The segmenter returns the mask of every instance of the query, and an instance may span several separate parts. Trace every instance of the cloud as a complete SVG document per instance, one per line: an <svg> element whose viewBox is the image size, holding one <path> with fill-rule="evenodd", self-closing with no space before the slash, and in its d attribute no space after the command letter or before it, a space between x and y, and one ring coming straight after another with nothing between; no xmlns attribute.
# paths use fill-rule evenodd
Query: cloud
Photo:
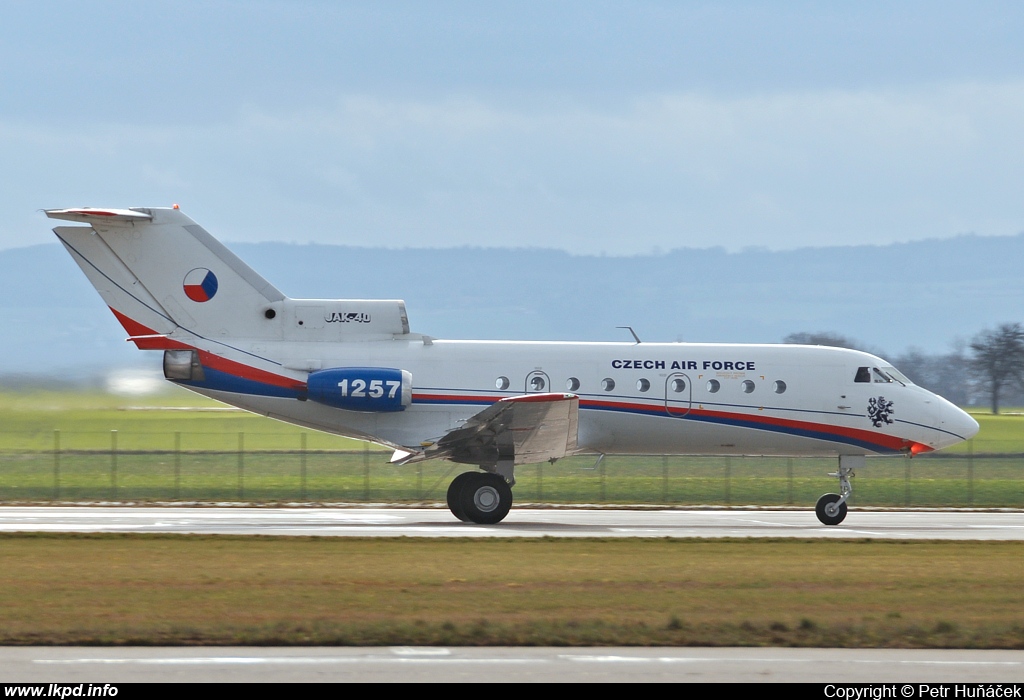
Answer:
<svg viewBox="0 0 1024 700"><path fill-rule="evenodd" d="M14 215L0 232L0 247L36 242L39 221L20 214L44 206L181 204L195 218L227 238L339 242L397 246L504 245L557 247L580 252L630 253L687 246L770 247L883 242L963 233L1010 234L1024 229L1024 208L1018 194L1024 170L1024 81L937 84L907 89L782 91L725 96L696 92L663 92L617 100L558 96L554 94L416 97L345 94L315 104L242 108L231 117L196 125L68 122L58 125L0 123L0 158L20 165L0 193L0 206Z"/></svg>

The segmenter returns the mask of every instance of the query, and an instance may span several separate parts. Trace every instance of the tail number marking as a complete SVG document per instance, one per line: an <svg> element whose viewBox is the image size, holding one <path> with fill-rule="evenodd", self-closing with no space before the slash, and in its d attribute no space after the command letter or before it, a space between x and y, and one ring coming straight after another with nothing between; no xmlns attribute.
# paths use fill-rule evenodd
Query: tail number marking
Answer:
<svg viewBox="0 0 1024 700"><path fill-rule="evenodd" d="M346 410L377 412L402 411L412 403L412 377L408 371L395 368L365 367L340 367L312 372L307 379L308 399Z"/></svg>
<svg viewBox="0 0 1024 700"><path fill-rule="evenodd" d="M363 398L367 398L378 399L383 397L385 393L385 383L387 387L387 398L392 401L401 387L401 381L395 381L369 380L369 390L367 393L367 381L362 379L353 379L351 383L351 392L348 378L337 383L342 397Z"/></svg>

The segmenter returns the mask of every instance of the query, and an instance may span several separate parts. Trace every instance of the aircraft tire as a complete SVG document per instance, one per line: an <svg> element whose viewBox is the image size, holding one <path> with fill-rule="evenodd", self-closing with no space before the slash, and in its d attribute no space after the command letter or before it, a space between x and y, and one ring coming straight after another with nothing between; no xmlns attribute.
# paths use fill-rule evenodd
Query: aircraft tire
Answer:
<svg viewBox="0 0 1024 700"><path fill-rule="evenodd" d="M470 522L462 506L462 500L461 495L464 487L477 476L477 472L463 472L455 477L449 486L447 493L447 504L450 510L455 517L464 522Z"/></svg>
<svg viewBox="0 0 1024 700"><path fill-rule="evenodd" d="M841 498L839 494L824 494L817 500L815 511L817 517L821 523L832 526L837 525L843 521L847 514L847 506L845 502L836 507L835 505Z"/></svg>
<svg viewBox="0 0 1024 700"><path fill-rule="evenodd" d="M479 524L495 524L501 522L509 512L513 500L511 488L501 475L487 473L470 473L474 478L461 488L461 506L467 520Z"/></svg>

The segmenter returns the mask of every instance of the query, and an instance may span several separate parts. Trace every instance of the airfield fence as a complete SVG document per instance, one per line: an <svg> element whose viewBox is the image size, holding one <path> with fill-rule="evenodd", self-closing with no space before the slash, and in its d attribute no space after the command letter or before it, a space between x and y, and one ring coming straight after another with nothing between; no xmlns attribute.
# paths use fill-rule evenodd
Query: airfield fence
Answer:
<svg viewBox="0 0 1024 700"><path fill-rule="evenodd" d="M298 435L293 447L268 446L260 435L192 433L163 434L55 431L51 434L26 436L26 448L0 450L0 500L8 502L128 501L237 502L389 502L404 503L443 502L450 479L469 467L438 460L398 467L387 463L391 453L367 446L361 450L308 449L306 432ZM614 456L598 461L592 456L517 467L515 495L517 503L810 506L823 492L836 492L835 459L746 457ZM852 506L1024 508L1024 454L975 454L970 443L965 453L870 459L853 481Z"/></svg>

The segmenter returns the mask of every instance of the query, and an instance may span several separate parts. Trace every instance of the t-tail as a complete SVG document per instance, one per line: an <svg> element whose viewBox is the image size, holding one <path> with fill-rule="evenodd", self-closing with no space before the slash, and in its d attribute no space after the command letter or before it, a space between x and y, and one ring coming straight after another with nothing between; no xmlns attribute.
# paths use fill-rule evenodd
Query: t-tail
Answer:
<svg viewBox="0 0 1024 700"><path fill-rule="evenodd" d="M202 367L220 367L236 375L276 385L287 392L304 389L308 373L320 369L316 357L287 357L289 347L309 347L307 343L386 339L410 335L404 302L399 300L309 300L288 298L176 207L115 209L89 208L46 210L49 218L85 223L89 226L58 226L54 231L128 333L128 339L141 349L193 351L194 368L171 368L170 379L188 379ZM184 352L168 356L184 362L190 355Z"/></svg>

